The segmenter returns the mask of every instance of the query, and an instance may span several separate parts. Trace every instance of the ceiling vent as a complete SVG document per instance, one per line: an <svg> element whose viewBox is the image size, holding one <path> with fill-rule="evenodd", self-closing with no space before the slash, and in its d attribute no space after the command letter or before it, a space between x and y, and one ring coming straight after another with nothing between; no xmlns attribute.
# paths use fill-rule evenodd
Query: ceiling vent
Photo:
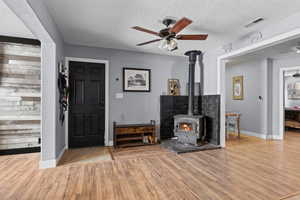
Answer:
<svg viewBox="0 0 300 200"><path fill-rule="evenodd" d="M244 28L248 28L253 26L265 20L263 19L265 18L258 18L248 24L244 26L246 27Z"/></svg>

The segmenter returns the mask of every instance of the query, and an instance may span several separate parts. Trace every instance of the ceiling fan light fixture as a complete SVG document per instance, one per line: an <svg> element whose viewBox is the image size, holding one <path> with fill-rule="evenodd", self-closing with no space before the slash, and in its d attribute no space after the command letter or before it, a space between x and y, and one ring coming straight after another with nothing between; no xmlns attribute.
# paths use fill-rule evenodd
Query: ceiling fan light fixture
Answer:
<svg viewBox="0 0 300 200"><path fill-rule="evenodd" d="M177 42L173 39L172 38L169 42L168 47L168 51L173 51L177 49Z"/></svg>
<svg viewBox="0 0 300 200"><path fill-rule="evenodd" d="M168 47L168 43L169 41L165 39L163 39L160 44L159 47L159 48L163 49L167 49Z"/></svg>
<svg viewBox="0 0 300 200"><path fill-rule="evenodd" d="M159 48L169 51L173 51L177 49L178 49L177 42L173 39L163 39L160 44L159 47Z"/></svg>
<svg viewBox="0 0 300 200"><path fill-rule="evenodd" d="M191 35L185 34L177 34L180 32L193 22L189 19L185 17L184 17L179 20L175 20L171 18L163 19L163 24L167 27L157 32L137 26L132 27L133 29L146 33L154 35L159 37L159 39L157 39L137 44L137 46L141 46L160 41L159 48L169 51L173 51L177 49L178 49L177 39L178 40L206 40L208 36L207 34L189 34ZM170 27L171 24L175 24L174 25Z"/></svg>

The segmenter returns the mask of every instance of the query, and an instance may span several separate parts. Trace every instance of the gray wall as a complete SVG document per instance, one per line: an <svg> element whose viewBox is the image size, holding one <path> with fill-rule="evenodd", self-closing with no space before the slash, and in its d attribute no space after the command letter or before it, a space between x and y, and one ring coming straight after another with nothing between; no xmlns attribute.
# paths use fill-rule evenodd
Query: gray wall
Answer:
<svg viewBox="0 0 300 200"><path fill-rule="evenodd" d="M249 61L241 63L235 64L227 64L226 67L226 111L232 111L241 113L241 123L240 125L242 130L256 133L260 134L264 134L264 130L265 126L264 121L264 114L265 106L262 100L259 100L259 96L265 97L264 91L265 79L263 69L264 71L264 60L256 60L254 61ZM244 76L244 100L233 100L232 95L232 78L235 76Z"/></svg>
<svg viewBox="0 0 300 200"><path fill-rule="evenodd" d="M52 161L50 162L42 162L40 166L44 167L55 166L55 160L65 146L65 128L58 123L58 110L57 79L57 62L64 59L64 44L61 36L47 9L43 3L43 1L37 0L5 0L5 3L9 6L31 31L41 42L42 53L41 58L41 75L42 111L42 119L41 123L42 127L41 134L42 139L41 160L44 161Z"/></svg>
<svg viewBox="0 0 300 200"><path fill-rule="evenodd" d="M65 45L65 55L68 57L74 57L107 60L109 61L110 75L110 84L109 95L110 99L109 106L110 115L109 119L110 129L110 139L112 139L112 125L113 121L121 123L137 123L150 122L150 120L155 120L159 124L160 116L160 95L167 92L167 80L171 78L180 79L181 89L181 94L185 94L185 87L188 77L188 61L187 57L179 57L165 56L153 54L149 54L111 49L85 47L81 46ZM130 92L124 93L124 99L116 99L114 94L122 92L122 67L146 68L151 70L151 93L138 93ZM119 81L115 80L119 77Z"/></svg>
<svg viewBox="0 0 300 200"><path fill-rule="evenodd" d="M266 81L266 85L265 89L267 94L267 98L265 98L265 102L267 111L266 110L267 115L266 116L267 130L266 129L268 137L272 138L271 137L271 136L273 133L273 93L273 59L266 59Z"/></svg>
<svg viewBox="0 0 300 200"><path fill-rule="evenodd" d="M64 55L64 45L62 37L56 25L53 21L46 7L42 1L38 0L28 0L28 2L38 17L44 28L48 34L47 36L38 37L41 41L42 45L42 51L47 51L43 53L42 61L53 55L53 59L51 60L49 59L47 63L42 64L42 79L44 76L44 81L42 80L42 98L42 102L49 101L47 105L42 105L42 119L44 116L42 123L44 123L42 126L42 139L44 136L44 140L42 142L42 160L48 160L57 158L65 146L65 128L59 122L59 107L58 100L57 77L57 62L63 61ZM48 122L49 117L52 117L51 121L54 120L53 122L54 126L48 127L49 120ZM36 30L31 32L36 33ZM53 116L49 115L53 113ZM54 147L56 149L51 149Z"/></svg>

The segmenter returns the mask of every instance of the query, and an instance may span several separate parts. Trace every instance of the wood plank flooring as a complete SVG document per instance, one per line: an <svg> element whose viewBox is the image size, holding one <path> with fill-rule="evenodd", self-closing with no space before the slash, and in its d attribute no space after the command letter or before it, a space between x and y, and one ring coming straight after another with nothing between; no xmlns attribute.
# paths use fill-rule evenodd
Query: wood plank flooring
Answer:
<svg viewBox="0 0 300 200"><path fill-rule="evenodd" d="M64 154L59 163L59 165L64 165L62 166L69 165L84 163L90 163L106 161L111 161L112 159L110 147L88 147L90 148L86 148L70 149L66 150Z"/></svg>
<svg viewBox="0 0 300 200"><path fill-rule="evenodd" d="M288 133L284 141L265 141L248 138L246 142L231 142L226 149L190 153L178 155L157 149L152 149L150 155L145 148L138 149L120 152L115 152L116 160L91 163L80 163L72 165L61 166L54 169L38 170L39 154L31 154L0 157L0 199L26 199L30 200L39 199L102 199L107 200L111 199L142 200L168 199L203 200L273 200L297 198L289 194L299 194L300 188L300 133Z"/></svg>
<svg viewBox="0 0 300 200"><path fill-rule="evenodd" d="M296 192L298 193L295 193L288 195L280 200L300 200L300 192Z"/></svg>
<svg viewBox="0 0 300 200"><path fill-rule="evenodd" d="M126 148L118 148L114 150L112 150L113 159L116 160L132 159L143 158L155 157L159 156L163 154L170 154L174 155L175 154L171 152L164 148L163 148L159 145L151 145L147 146Z"/></svg>

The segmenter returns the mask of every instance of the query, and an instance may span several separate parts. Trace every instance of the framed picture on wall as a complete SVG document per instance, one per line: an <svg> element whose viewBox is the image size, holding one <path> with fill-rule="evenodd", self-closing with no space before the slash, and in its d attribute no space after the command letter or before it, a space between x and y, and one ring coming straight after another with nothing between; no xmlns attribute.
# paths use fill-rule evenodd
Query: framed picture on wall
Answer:
<svg viewBox="0 0 300 200"><path fill-rule="evenodd" d="M293 82L295 83L290 83L287 85L288 99L292 100L299 99L300 99L300 82Z"/></svg>
<svg viewBox="0 0 300 200"><path fill-rule="evenodd" d="M123 68L123 91L126 92L150 92L151 90L151 71L150 69L130 68Z"/></svg>
<svg viewBox="0 0 300 200"><path fill-rule="evenodd" d="M179 79L168 79L168 95L175 96L179 96L180 94L180 84Z"/></svg>
<svg viewBox="0 0 300 200"><path fill-rule="evenodd" d="M243 80L243 76L235 76L237 77L233 77L232 82L233 83L232 86L233 100L242 100L244 99L244 95Z"/></svg>

